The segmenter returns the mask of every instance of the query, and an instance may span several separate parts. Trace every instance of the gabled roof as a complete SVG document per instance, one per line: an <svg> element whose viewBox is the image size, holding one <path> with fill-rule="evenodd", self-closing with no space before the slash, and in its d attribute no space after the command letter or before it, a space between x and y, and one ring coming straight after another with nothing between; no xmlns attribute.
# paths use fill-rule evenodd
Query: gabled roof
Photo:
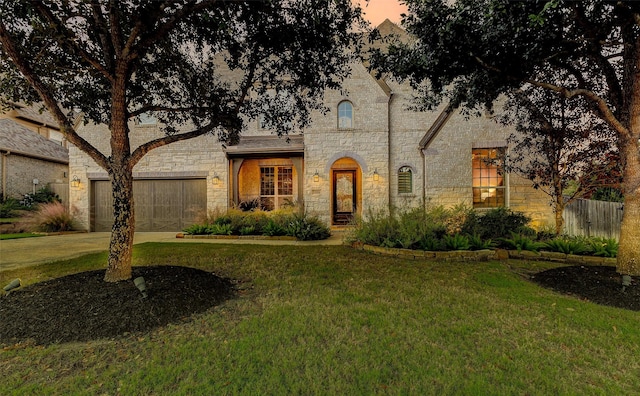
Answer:
<svg viewBox="0 0 640 396"><path fill-rule="evenodd" d="M69 160L68 150L60 145L38 134L10 119L0 119L0 150L35 158L61 163L68 164Z"/></svg>
<svg viewBox="0 0 640 396"><path fill-rule="evenodd" d="M455 110L449 105L447 105L427 131L419 143L419 148L422 150L426 149L435 138L447 122Z"/></svg>
<svg viewBox="0 0 640 396"><path fill-rule="evenodd" d="M21 119L28 121L33 123L40 124L49 128L55 129L59 129L58 124L47 109L42 110L41 104L34 104L29 106L24 104L15 104L15 117Z"/></svg>

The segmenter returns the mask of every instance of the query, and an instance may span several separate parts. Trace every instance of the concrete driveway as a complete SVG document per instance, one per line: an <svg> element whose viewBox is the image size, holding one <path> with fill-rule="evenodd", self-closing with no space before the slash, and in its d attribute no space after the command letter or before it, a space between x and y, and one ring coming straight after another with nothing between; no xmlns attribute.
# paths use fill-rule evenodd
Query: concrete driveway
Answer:
<svg viewBox="0 0 640 396"><path fill-rule="evenodd" d="M94 233L79 233L30 238L6 240L0 241L0 271L9 270L25 266L73 258L86 254L104 251L108 249L110 232L96 232ZM280 245L342 245L343 233L336 233L326 240L301 242L302 241L264 240L205 239L188 239L176 238L176 232L136 232L134 238L134 244L149 242L198 243L218 243Z"/></svg>

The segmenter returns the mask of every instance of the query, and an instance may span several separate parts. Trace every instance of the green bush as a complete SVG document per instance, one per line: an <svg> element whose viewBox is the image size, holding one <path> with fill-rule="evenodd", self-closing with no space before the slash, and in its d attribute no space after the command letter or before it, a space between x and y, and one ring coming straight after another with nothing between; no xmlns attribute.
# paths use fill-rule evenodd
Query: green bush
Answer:
<svg viewBox="0 0 640 396"><path fill-rule="evenodd" d="M232 235L233 231L232 225L230 224L212 224L208 226L208 234L215 235Z"/></svg>
<svg viewBox="0 0 640 396"><path fill-rule="evenodd" d="M187 228L183 229L183 232L190 235L206 235L210 234L209 225L210 224L194 224Z"/></svg>
<svg viewBox="0 0 640 396"><path fill-rule="evenodd" d="M591 246L592 255L596 256L605 257L617 257L618 248L619 244L615 239L599 238L592 238L589 240L590 248Z"/></svg>
<svg viewBox="0 0 640 396"><path fill-rule="evenodd" d="M287 234L291 236L295 237L299 240L320 240L328 238L331 235L330 230L326 225L315 216L310 216L302 213L294 216L287 228Z"/></svg>
<svg viewBox="0 0 640 396"><path fill-rule="evenodd" d="M231 209L224 214L216 213L215 217L210 215L203 224L194 224L182 231L188 234L193 235L260 235L275 236L290 235L302 240L310 240L325 239L330 236L330 229L316 217L309 216L299 212L294 208L269 212L258 210L244 212L237 209Z"/></svg>
<svg viewBox="0 0 640 396"><path fill-rule="evenodd" d="M285 227L277 222L277 221L273 219L269 219L269 220L266 225L262 228L262 234L266 236L281 236L286 235L287 231Z"/></svg>
<svg viewBox="0 0 640 396"><path fill-rule="evenodd" d="M29 209L37 209L38 205L41 204L52 203L56 202L60 203L61 201L60 197L55 193L51 190L49 186L45 186L32 194L25 194L23 199L19 202L22 207Z"/></svg>
<svg viewBox="0 0 640 396"><path fill-rule="evenodd" d="M491 239L485 240L482 239L479 235L476 234L468 236L470 248L470 250L480 250L489 249L493 248L493 243Z"/></svg>
<svg viewBox="0 0 640 396"><path fill-rule="evenodd" d="M520 251L525 250L535 252L537 252L543 244L534 241L530 238L526 236L521 235L511 231L511 238L500 238L500 246L509 249L514 249Z"/></svg>
<svg viewBox="0 0 640 396"><path fill-rule="evenodd" d="M533 237L536 231L526 226L532 220L521 212L514 212L507 208L501 207L481 213L473 212L468 215L465 222L462 226L462 232L471 235L479 235L481 239L486 240L491 239L508 238L512 233L516 233L526 235Z"/></svg>
<svg viewBox="0 0 640 396"><path fill-rule="evenodd" d="M574 254L579 255L584 254L588 254L592 252L590 245L581 238L573 237L557 237L547 241L542 244L541 249L556 252L567 254Z"/></svg>
<svg viewBox="0 0 640 396"><path fill-rule="evenodd" d="M460 234L456 234L452 235L445 235L443 239L444 246L449 250L470 250L471 245L470 245L468 237Z"/></svg>
<svg viewBox="0 0 640 396"><path fill-rule="evenodd" d="M14 198L7 198L0 205L0 218L9 218L15 216L15 211L22 209L22 207L19 202L19 201Z"/></svg>

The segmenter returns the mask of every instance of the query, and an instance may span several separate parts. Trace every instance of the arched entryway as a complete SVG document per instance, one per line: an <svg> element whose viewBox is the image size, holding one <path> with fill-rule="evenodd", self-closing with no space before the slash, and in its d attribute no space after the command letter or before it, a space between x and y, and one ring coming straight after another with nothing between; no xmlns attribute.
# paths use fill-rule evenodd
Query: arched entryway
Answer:
<svg viewBox="0 0 640 396"><path fill-rule="evenodd" d="M331 219L332 225L346 225L350 224L355 216L361 214L362 202L362 170L358 163L352 158L345 157L337 160L331 165Z"/></svg>

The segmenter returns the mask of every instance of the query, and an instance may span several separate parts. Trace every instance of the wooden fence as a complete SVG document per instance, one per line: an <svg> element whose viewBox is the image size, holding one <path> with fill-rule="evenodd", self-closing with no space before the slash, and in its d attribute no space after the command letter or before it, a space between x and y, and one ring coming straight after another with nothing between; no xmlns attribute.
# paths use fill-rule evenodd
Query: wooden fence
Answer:
<svg viewBox="0 0 640 396"><path fill-rule="evenodd" d="M624 207L623 203L578 199L565 207L564 216L564 229L566 234L612 238L619 240L620 232L620 228Z"/></svg>

